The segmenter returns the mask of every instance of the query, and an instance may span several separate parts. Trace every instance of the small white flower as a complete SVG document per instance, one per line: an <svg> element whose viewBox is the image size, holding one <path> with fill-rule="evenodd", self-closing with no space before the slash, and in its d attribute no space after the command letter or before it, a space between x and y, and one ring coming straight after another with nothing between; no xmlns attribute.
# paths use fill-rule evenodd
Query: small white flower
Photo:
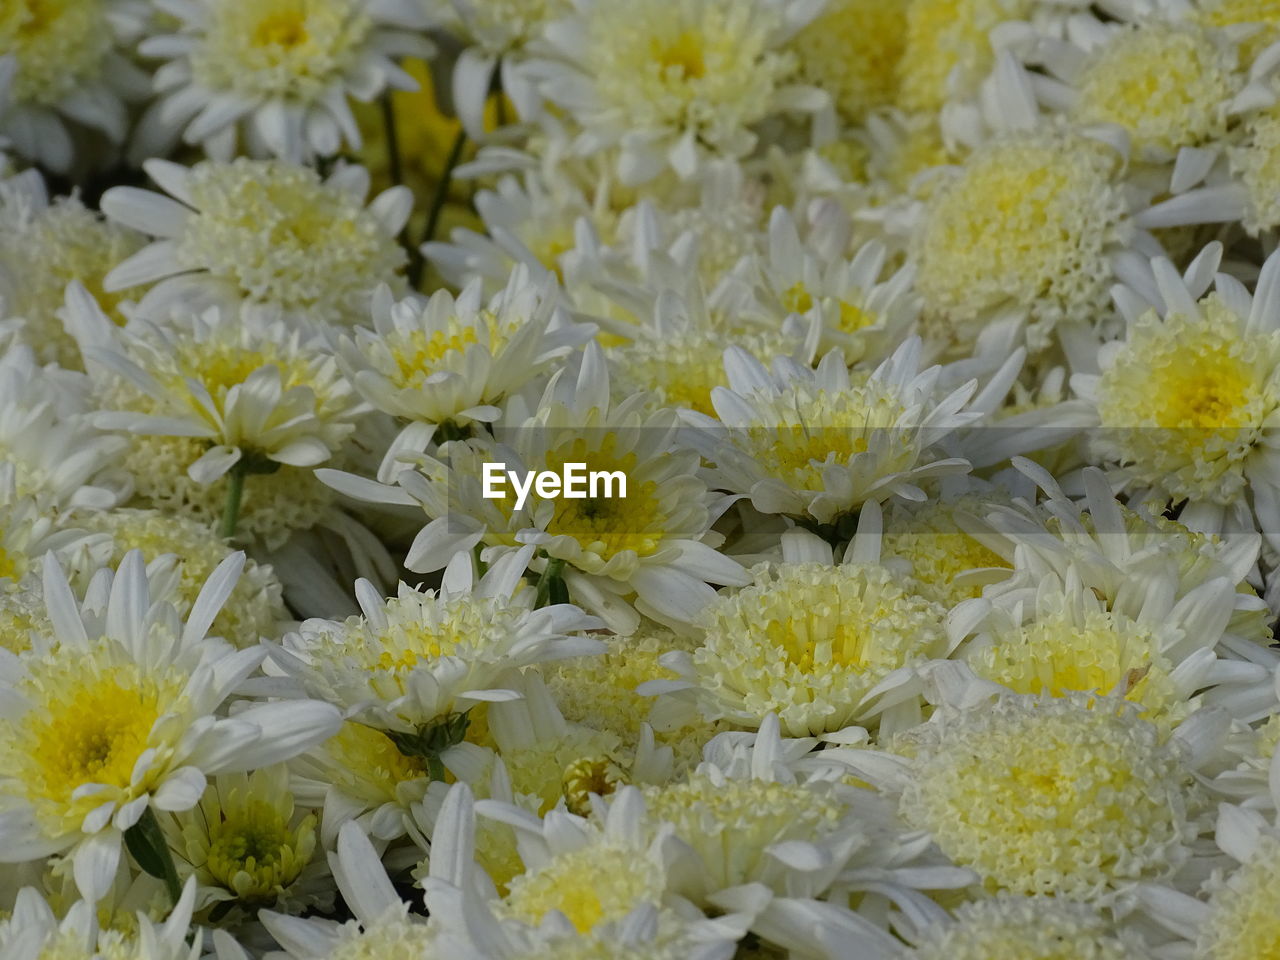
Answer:
<svg viewBox="0 0 1280 960"><path fill-rule="evenodd" d="M173 33L151 35L138 46L141 54L169 61L157 70L154 85L159 97L140 122L133 146L135 158L143 159L168 153L178 140L201 147L210 158L231 159L240 143L254 156L273 155L298 162L335 155L344 143L358 149L362 141L347 98L370 102L387 88L417 90L417 83L396 64L402 56L429 56L433 48L419 30L426 24L420 6L410 0L216 0L153 0L159 12L177 19Z"/></svg>
<svg viewBox="0 0 1280 960"><path fill-rule="evenodd" d="M183 625L168 602L153 601L140 552L127 555L117 574L105 570L92 581L83 604L76 601L55 559L45 557L44 594L53 634L17 657L0 651L7 664L0 684L10 708L0 723L0 858L18 863L61 852L72 859L77 887L92 902L108 891L120 860L123 835L149 809L183 811L198 802L208 774L249 769L286 759L335 731L340 721L336 707L307 700L246 704L229 718L223 714L234 689L258 667L267 651L260 647L241 651L205 633L237 580L244 554L234 554L217 567Z"/></svg>
<svg viewBox="0 0 1280 960"><path fill-rule="evenodd" d="M412 196L402 185L383 192L365 206L371 178L361 166L344 166L324 180L313 168L277 161L254 161L241 158L228 162L204 161L189 168L157 159L144 163L146 171L170 196L131 187L114 187L104 194L101 206L109 218L157 239L113 269L102 282L107 292L152 285L136 307L136 314L163 321L174 311L188 312L216 305L230 310L244 306L280 312L292 320L349 324L365 319L374 290L383 284L402 283L397 274L407 259L396 239L411 214Z"/></svg>

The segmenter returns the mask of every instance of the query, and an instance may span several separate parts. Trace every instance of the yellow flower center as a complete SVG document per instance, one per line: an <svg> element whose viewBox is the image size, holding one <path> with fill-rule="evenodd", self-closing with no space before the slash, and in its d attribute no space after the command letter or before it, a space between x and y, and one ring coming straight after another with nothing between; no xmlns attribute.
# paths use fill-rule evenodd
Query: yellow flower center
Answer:
<svg viewBox="0 0 1280 960"><path fill-rule="evenodd" d="M603 487L597 487L599 496L576 499L560 498L555 501L555 514L546 527L548 533L573 537L587 550L607 559L625 551L632 551L642 557L654 554L670 533L666 528L667 514L657 496L658 484L650 480L636 481L637 455L633 452L617 453L617 436L610 432L595 442L579 437L549 452L546 457L546 470L563 475L565 463L585 463L587 472L619 472L627 477L626 498L618 496L619 484L614 481L612 497L605 497Z"/></svg>
<svg viewBox="0 0 1280 960"><path fill-rule="evenodd" d="M21 719L0 722L0 770L8 777L9 788L26 796L46 831L54 836L77 828L84 815L106 801L126 802L148 791L152 780L146 776L137 784L130 782L135 764L145 749L164 745L151 743L152 730L161 716L179 709L184 678L161 665L145 670L133 664L102 666L95 656L66 651L32 663L30 676L23 684L23 694L33 706ZM107 788L88 796L73 798L74 791L93 783Z"/></svg>
<svg viewBox="0 0 1280 960"><path fill-rule="evenodd" d="M604 842L596 842L570 852L558 854L544 865L512 880L503 905L507 913L536 927L552 909L561 912L580 933L588 933L600 924L620 919L641 903L659 903L663 887L662 871L636 850L615 847Z"/></svg>
<svg viewBox="0 0 1280 960"><path fill-rule="evenodd" d="M16 54L19 67L9 93L17 103L54 104L86 81L96 78L112 43L112 32L107 22L105 4L99 0L10 0L0 7L0 52Z"/></svg>
<svg viewBox="0 0 1280 960"><path fill-rule="evenodd" d="M478 331L475 325L458 325L450 329L433 331L413 330L406 334L396 334L388 338L388 345L397 367L396 385L400 387L420 387L433 374L439 370L460 363L468 347L481 342L481 332L486 332L484 342L492 352L500 349L506 338L497 328L491 317L485 317L486 331Z"/></svg>
<svg viewBox="0 0 1280 960"><path fill-rule="evenodd" d="M212 9L203 42L190 57L194 78L213 91L227 90L250 96L287 96L306 99L316 98L354 63L359 50L371 31L372 22L358 0L225 0Z"/></svg>

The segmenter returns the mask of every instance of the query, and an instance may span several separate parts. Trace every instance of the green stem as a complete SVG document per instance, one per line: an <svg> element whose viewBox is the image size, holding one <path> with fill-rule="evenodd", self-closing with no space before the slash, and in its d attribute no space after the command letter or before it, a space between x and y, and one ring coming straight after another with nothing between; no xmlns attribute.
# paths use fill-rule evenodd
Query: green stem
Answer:
<svg viewBox="0 0 1280 960"><path fill-rule="evenodd" d="M467 139L465 128L460 127L449 154L434 195L422 241L423 244L431 242L435 237L444 208L447 203L453 179L454 171L460 161ZM411 283L416 289L421 279L421 265L415 273L411 273L410 278Z"/></svg>
<svg viewBox="0 0 1280 960"><path fill-rule="evenodd" d="M388 91L381 99L382 118L385 132L388 153L390 178L394 185L399 185L404 183L402 163L399 145L397 126L390 92Z"/></svg>
<svg viewBox="0 0 1280 960"><path fill-rule="evenodd" d="M172 903L176 905L182 894L182 887L172 855L153 808L148 806L138 821L124 833L126 846L137 864L147 873L163 880Z"/></svg>
<svg viewBox="0 0 1280 960"><path fill-rule="evenodd" d="M240 510L245 480L247 472L243 461L234 466L228 474L228 489L221 522L220 532L222 537L229 540L234 538Z"/></svg>
<svg viewBox="0 0 1280 960"><path fill-rule="evenodd" d="M446 775L446 770L440 758L437 754L433 754L426 757L426 761L430 780L435 781L444 782Z"/></svg>
<svg viewBox="0 0 1280 960"><path fill-rule="evenodd" d="M553 584L556 580L561 579L565 561L561 558L555 558L549 560L537 584L535 600L535 609L543 607L548 605Z"/></svg>

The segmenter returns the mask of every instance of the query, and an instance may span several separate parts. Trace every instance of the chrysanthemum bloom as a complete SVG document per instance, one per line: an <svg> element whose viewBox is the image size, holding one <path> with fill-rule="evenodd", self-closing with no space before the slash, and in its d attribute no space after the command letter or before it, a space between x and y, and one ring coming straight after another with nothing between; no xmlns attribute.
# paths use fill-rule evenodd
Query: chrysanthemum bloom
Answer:
<svg viewBox="0 0 1280 960"><path fill-rule="evenodd" d="M1280 483L1269 452L1280 395L1280 257L1272 255L1264 265L1256 295L1251 296L1237 280L1219 273L1215 292L1205 293L1222 248L1213 246L1182 276L1163 258L1151 262L1163 309L1150 308L1135 290L1120 294L1131 319L1125 339L1103 345L1097 358L1101 374L1076 374L1071 384L1097 416L1099 426L1090 433L1096 457L1114 466L1114 476L1128 487L1130 499L1162 511L1166 505L1185 502L1177 517L1188 528L1213 534L1260 530L1271 543L1280 543Z"/></svg>
<svg viewBox="0 0 1280 960"><path fill-rule="evenodd" d="M83 514L80 521L88 532L107 534L112 546L107 566L119 563L130 550L141 550L153 584L165 580L175 584L168 595L181 616L191 609L203 584L232 549L210 526L181 515L168 515L159 511L120 508L109 511ZM239 647L254 646L263 637L276 638L281 623L287 619L280 583L271 567L248 558L239 579L211 627L211 632Z"/></svg>
<svg viewBox="0 0 1280 960"><path fill-rule="evenodd" d="M1196 960L1239 960L1265 956L1280 940L1280 835L1273 823L1254 809L1226 804L1220 806L1214 839L1230 867L1217 870L1198 890L1174 885L1147 885L1139 890L1139 902L1146 916L1180 938L1171 946Z"/></svg>
<svg viewBox="0 0 1280 960"><path fill-rule="evenodd" d="M33 887L26 887L18 892L12 913L0 925L0 950L7 960L200 960L205 932L198 928L193 931L191 925L197 886L192 878L184 885L180 898L161 923L140 909L127 919L129 930L101 929L98 907L91 900L79 900L57 915L49 902Z"/></svg>
<svg viewBox="0 0 1280 960"><path fill-rule="evenodd" d="M416 82L396 64L401 56L429 56L433 49L420 29L426 25L423 9L411 0L380 0L374 4L348 0L202 0L186 3L156 0L156 7L177 20L173 33L151 35L139 45L141 54L169 61L157 70L154 86L160 97L142 118L132 148L138 160L168 153L179 140L198 146L210 157L229 160L241 145L254 156L273 155L298 162L335 155L344 143L357 149L362 141L347 98L370 102L387 88L416 89Z"/></svg>
<svg viewBox="0 0 1280 960"><path fill-rule="evenodd" d="M101 427L159 436L197 438L207 449L186 469L194 480L208 485L235 467L263 472L271 463L310 468L333 457L354 429L356 419L366 410L338 370L336 361L318 341L280 323L241 318L211 307L203 316L185 315L162 327L139 319L126 331L112 325L84 289L73 285L68 294L68 319L90 365L106 410L98 411L93 421Z"/></svg>
<svg viewBox="0 0 1280 960"><path fill-rule="evenodd" d="M902 57L906 49L908 13L913 4L904 0L835 0L826 5L820 14L793 37L788 45L797 55L801 79L831 94L834 105L843 119L855 123L862 121L868 112L892 104L896 98Z"/></svg>
<svg viewBox="0 0 1280 960"><path fill-rule="evenodd" d="M963 711L945 710L909 736L914 755L899 810L910 825L930 831L937 844L955 863L976 870L988 889L1093 900L1132 884L1171 876L1189 855L1188 846L1199 832L1200 798L1194 788L1191 757L1178 735L1166 741L1155 726L1137 717L1138 707L1118 699L1075 694L1060 698L1007 697Z"/></svg>
<svg viewBox="0 0 1280 960"><path fill-rule="evenodd" d="M795 737L840 730L854 722L870 723L875 717L897 729L919 721L918 692L908 667L944 651L943 608L913 591L909 578L874 561L855 559L843 563L791 562L757 567L752 585L719 595L701 614L702 643L691 655L672 654L665 660L700 691L709 715L739 725L758 726L768 714L777 713L785 732ZM891 722L881 716L888 709Z"/></svg>
<svg viewBox="0 0 1280 960"><path fill-rule="evenodd" d="M379 471L379 479L390 483L406 465L398 458L423 452L441 427L466 428L476 421L489 422L499 418L498 404L535 379L594 332L593 326L572 323L557 309L548 286L534 286L526 269L518 267L510 276L505 290L484 304L481 283L473 280L457 297L442 289L425 302L416 296L396 303L387 288L380 290L373 303L373 330L361 326L340 342L339 354L350 382L373 407L407 423L387 451Z"/></svg>
<svg viewBox="0 0 1280 960"><path fill-rule="evenodd" d="M771 370L736 346L724 354L730 387L714 389L711 399L719 419L697 418L699 450L713 465L717 486L748 496L757 510L827 523L837 521L867 501L882 502L898 496L915 501L923 497L916 483L931 477L968 470L965 460L940 455L936 446L951 433L978 420L982 413L966 409L978 386L974 380L948 393L939 388L941 367L920 370L922 342L912 338L869 375L850 372L838 350L826 355L815 370L785 359L774 360ZM997 379L1012 378L1016 365L1001 372Z"/></svg>
<svg viewBox="0 0 1280 960"><path fill-rule="evenodd" d="M0 11L0 133L11 139L19 154L62 174L89 158L90 151L77 149L77 134L89 131L102 135L112 146L122 144L129 126L126 101L140 99L148 93L148 78L129 58L124 49L145 26L147 11L134 0L13 0Z"/></svg>
<svg viewBox="0 0 1280 960"><path fill-rule="evenodd" d="M1141 936L1135 931L1116 928L1102 912L1086 905L1055 897L1020 897L1001 895L991 899L967 903L957 908L954 919L933 923L924 930L921 939L906 955L911 960L984 960L1005 955L1034 960L1053 960L1070 957L1080 960L1144 960L1149 957Z"/></svg>
<svg viewBox="0 0 1280 960"><path fill-rule="evenodd" d="M271 655L281 668L300 680L306 689L343 709L345 715L386 733L404 753L424 757L438 765L440 753L460 742L468 724L467 712L478 703L519 696L510 689L510 672L540 662L598 652L600 643L579 633L601 625L574 606L560 603L534 610L535 590L521 579L533 550L526 547L495 562L485 574L476 580L469 552L454 555L439 591L415 589L401 583L396 597L383 600L366 580L356 583L363 616L340 622L308 620Z"/></svg>
<svg viewBox="0 0 1280 960"><path fill-rule="evenodd" d="M619 146L619 175L630 184L650 180L670 165L682 178L694 175L707 153L742 157L758 140L750 128L761 121L784 112L817 110L828 101L825 92L795 84L796 56L784 48L786 40L813 12L810 5L789 0L642 0L576 0L574 14L547 27L548 59L529 66L540 74L542 92L584 129L579 143L585 151Z"/></svg>
<svg viewBox="0 0 1280 960"><path fill-rule="evenodd" d="M264 308L300 322L351 324L366 319L373 293L381 284L401 284L398 274L407 257L395 239L409 218L413 198L405 187L392 187L365 204L370 184L368 172L357 166L340 167L325 180L314 169L279 161L254 161L241 158L228 162L205 161L188 168L159 159L146 162L146 171L170 196L130 187L114 187L104 194L101 207L111 219L157 239L121 264L102 281L108 292L151 285L136 307L138 315L165 322L173 312L199 311L210 306Z"/></svg>
<svg viewBox="0 0 1280 960"><path fill-rule="evenodd" d="M1171 162L1182 148L1214 143L1225 133L1228 105L1245 80L1233 70L1234 51L1221 35L1188 22L1179 23L1150 19L1136 24L1078 32L1082 46L1067 45L1051 48L1048 67L1070 86L1068 114L1073 122L1082 126L1117 124L1129 133L1134 159L1150 162Z"/></svg>
<svg viewBox="0 0 1280 960"><path fill-rule="evenodd" d="M235 688L257 668L266 652L262 647L241 651L205 634L237 579L244 555L229 556L210 578L183 625L169 603L152 599L140 552L128 555L116 574L105 571L96 578L82 605L74 598L55 559L45 558L44 596L54 634L8 662L3 681L4 698L13 705L0 722L0 857L12 864L59 852L72 858L77 886L93 902L105 893L117 872L124 833L152 810L183 811L199 801L208 774L251 769L288 758L337 730L340 715L332 705L300 700L245 705L232 719L223 714Z"/></svg>
<svg viewBox="0 0 1280 960"><path fill-rule="evenodd" d="M709 491L695 474L697 455L678 446L679 423L671 410L652 411L649 398L638 394L614 404L604 354L594 342L589 346L577 371L566 367L552 381L533 415L488 437L447 445L440 460L429 459L422 471L404 471L397 478L402 489L376 488L324 474L336 487L366 500L421 504L431 521L417 535L406 561L410 568L425 572L438 568L454 553L480 544L504 554L528 543L541 551L540 573L554 563L572 599L620 633L633 633L642 614L670 625L687 624L715 594L710 584L742 584L748 579L739 562L715 550L720 537L710 528L729 501ZM519 510L509 488L504 500L484 497L482 479L484 462L505 463L508 470L541 470L563 475L566 463L583 463L587 472L624 474L627 493L581 498L541 497L532 492Z"/></svg>
<svg viewBox="0 0 1280 960"><path fill-rule="evenodd" d="M488 0L478 3L473 0L428 0L428 9L464 47L454 66L450 90L459 118L470 135L477 139L485 134L484 109L496 79L500 80L502 95L511 99L521 117L532 116L541 102L536 86L521 67L528 55L528 47L540 39L547 24L559 19L572 10L572 0Z"/></svg>
<svg viewBox="0 0 1280 960"><path fill-rule="evenodd" d="M1115 278L1112 260L1134 237L1128 198L1118 180L1124 158L1108 145L1072 130L1019 132L997 137L977 150L930 193L912 241L919 290L926 312L942 336L963 344L1004 308L1027 312L1030 346L1039 350L1049 345L1056 325L1091 323L1108 308L1108 291Z"/></svg>
<svg viewBox="0 0 1280 960"><path fill-rule="evenodd" d="M0 457L14 466L16 492L21 496L35 496L45 509L65 510L76 507L103 509L116 506L130 494L131 483L121 458L128 444L122 439L89 423L91 383L84 375L52 367L40 368L31 349L17 344L0 355Z"/></svg>
<svg viewBox="0 0 1280 960"><path fill-rule="evenodd" d="M196 911L210 910L209 917L224 917L237 906L251 916L264 907L295 911L332 903L332 882L318 848L317 812L298 807L290 790L288 769L281 764L245 773L220 774L211 781L196 807L161 819L167 840L175 855L179 876L189 871L200 883Z"/></svg>
<svg viewBox="0 0 1280 960"><path fill-rule="evenodd" d="M75 195L50 201L43 179L33 170L0 182L0 292L6 315L23 320L22 338L46 363L55 362L71 370L81 366L78 348L58 317L69 281L78 281L91 291L115 322L123 324L125 317L118 308L132 291L106 294L102 287L105 277L113 268L145 246L145 237L126 227L108 222L85 207Z"/></svg>

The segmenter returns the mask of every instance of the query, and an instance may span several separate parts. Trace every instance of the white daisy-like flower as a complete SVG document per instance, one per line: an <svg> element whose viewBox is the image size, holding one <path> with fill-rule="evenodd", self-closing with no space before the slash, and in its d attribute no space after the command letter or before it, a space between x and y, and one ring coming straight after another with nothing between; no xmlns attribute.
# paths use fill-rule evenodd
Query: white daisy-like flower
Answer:
<svg viewBox="0 0 1280 960"><path fill-rule="evenodd" d="M1221 273L1214 277L1223 248L1213 243L1181 274L1163 257L1152 261L1149 281L1137 275L1134 287L1117 288L1116 297L1129 322L1125 338L1100 347L1096 372L1082 370L1072 377L1072 386L1098 420L1090 435L1094 455L1113 467L1114 478L1128 488L1130 500L1160 508L1183 503L1177 518L1190 529L1213 533L1260 531L1271 544L1280 544L1280 478L1272 467L1273 424L1280 399L1280 257L1273 255L1264 263L1256 293L1251 295L1237 279Z"/></svg>
<svg viewBox="0 0 1280 960"><path fill-rule="evenodd" d="M415 296L396 303L385 288L374 298L372 331L362 326L340 342L339 353L350 382L373 407L407 423L388 449L379 470L379 479L389 483L407 466L400 458L425 451L441 426L466 429L471 423L495 421L501 413L496 405L523 388L594 333L592 325L571 323L558 309L547 285L535 286L525 268L519 266L511 273L504 291L484 304L480 280L472 281L456 298L446 290L437 291L427 302Z"/></svg>
<svg viewBox="0 0 1280 960"><path fill-rule="evenodd" d="M267 651L262 647L241 651L206 633L239 575L243 554L229 556L212 576L183 624L167 601L152 601L141 553L131 553L113 576L108 570L96 577L81 605L73 595L55 559L45 558L44 595L54 635L16 657L5 654L4 697L12 705L0 724L0 853L7 862L21 862L60 852L72 859L77 887L94 902L108 890L119 864L124 833L153 811L184 811L198 801L208 774L250 769L286 759L334 732L340 723L337 709L329 704L298 700L243 705L232 717L219 717L234 689L257 669Z"/></svg>
<svg viewBox="0 0 1280 960"><path fill-rule="evenodd" d="M1098 901L1141 882L1170 877L1186 860L1201 828L1204 798L1193 786L1194 769L1203 760L1192 747L1194 719L1165 739L1157 727L1137 717L1138 707L1120 699L1074 694L1059 698L1006 696L959 710L947 706L901 741L912 752L899 810L909 825L927 830L950 859L977 872L988 890Z"/></svg>
<svg viewBox="0 0 1280 960"><path fill-rule="evenodd" d="M922 341L909 339L870 374L851 373L839 351L829 352L814 370L785 359L774 360L771 371L740 348L731 346L724 355L729 387L713 389L712 400L718 419L689 415L698 428L698 448L714 465L713 475L718 486L749 497L757 511L831 523L870 501L882 502L897 496L916 501L924 497L917 484L926 478L968 470L967 460L939 455L937 446L950 434L981 419L981 410L967 409L978 388L974 380L946 394L939 389L942 367L920 370ZM994 379L1005 384L1015 375L1022 357L1016 355Z"/></svg>
<svg viewBox="0 0 1280 960"><path fill-rule="evenodd" d="M164 321L175 311L187 312L212 306L264 308L301 321L353 324L366 318L374 291L382 284L402 284L398 272L408 259L396 240L412 210L412 194L403 186L391 187L365 205L371 179L365 168L345 165L324 179L312 168L276 160L257 161L241 158L225 162L203 161L190 168L155 158L143 166L169 196L131 187L113 187L104 194L101 206L109 218L157 239L113 269L103 281L103 289L112 292L150 285L135 308L138 315Z"/></svg>
<svg viewBox="0 0 1280 960"><path fill-rule="evenodd" d="M230 160L240 145L255 156L271 155L298 162L335 155L344 144L357 149L362 141L348 98L369 102L388 89L416 90L418 83L397 64L402 56L428 57L434 50L420 29L427 24L423 8L410 0L265 0L154 0L158 12L175 19L171 33L155 33L138 45L141 55L168 61L157 70L154 83L159 99L142 118L132 146L138 159L166 154L179 141L200 146L207 156Z"/></svg>
<svg viewBox="0 0 1280 960"><path fill-rule="evenodd" d="M680 426L672 410L653 410L648 398L639 394L614 404L603 351L592 342L576 371L569 367L555 375L534 415L487 436L446 446L442 460L429 460L422 471L404 471L397 477L400 489L374 488L325 473L327 481L361 499L420 504L431 519L415 539L405 563L423 573L437 568L456 552L481 544L503 554L525 543L539 548L538 570L549 579L559 576L575 602L604 619L615 632L630 634L637 628L641 614L674 626L686 625L715 594L710 584L743 584L749 579L739 563L715 550L720 538L711 528L729 500L710 492L696 474L697 454L678 445ZM563 475L566 463L583 463L587 472L624 475L626 496L599 495L580 499L538 495L533 489L519 509L509 489L504 500L484 497L482 480L484 462L504 463L509 471L543 470Z"/></svg>
<svg viewBox="0 0 1280 960"><path fill-rule="evenodd" d="M584 152L619 146L618 172L626 183L650 181L669 166L685 179L695 174L708 155L744 156L758 139L750 128L769 117L791 111L813 111L829 102L824 92L792 83L797 65L794 54L785 49L786 39L816 13L816 4L786 0L642 0L574 0L574 14L547 27L548 58L528 67L539 74L543 94L577 121L584 131L578 142Z"/></svg>
<svg viewBox="0 0 1280 960"><path fill-rule="evenodd" d="M783 318L793 313L811 322L801 325L801 333L816 324L820 332L816 348L820 355L838 347L851 365L869 357L878 359L886 355L911 333L919 311L919 302L913 291L914 269L905 263L885 279L881 278L890 254L883 244L874 241L861 246L851 259L844 252L850 229L839 222L845 218L836 203L825 203L811 227L811 236L803 243L795 220L783 207L775 208L768 226L768 249L745 271L768 313Z"/></svg>
<svg viewBox="0 0 1280 960"><path fill-rule="evenodd" d="M77 507L112 508L130 496L131 482L121 462L126 443L119 437L98 429L89 422L91 383L84 375L51 367L38 367L32 349L16 344L0 355L0 458L14 465L16 492L21 496L35 496L46 509L64 510Z"/></svg>
<svg viewBox="0 0 1280 960"><path fill-rule="evenodd" d="M528 56L528 48L539 40L546 26L572 12L572 0L429 0L429 9L451 35L465 45L454 64L450 90L458 115L469 135L478 140L485 136L484 109L496 81L500 81L502 94L511 99L521 118L536 115L541 100L533 80L521 67Z"/></svg>
<svg viewBox="0 0 1280 960"><path fill-rule="evenodd" d="M1255 811L1225 803L1219 810L1215 834L1216 846L1226 855L1228 868L1219 870L1192 895L1173 885L1146 885L1139 892L1139 902L1145 914L1179 938L1169 949L1180 949L1194 960L1239 960L1264 956L1280 939L1280 830Z"/></svg>
<svg viewBox="0 0 1280 960"><path fill-rule="evenodd" d="M1047 960L1068 956L1082 960L1147 960L1151 955L1137 930L1119 928L1102 912L1087 905L1056 897L1022 897L999 895L990 899L966 903L956 909L954 917L926 928L906 956L912 960L989 960L994 957L1015 956L1029 960Z"/></svg>
<svg viewBox="0 0 1280 960"><path fill-rule="evenodd" d="M33 886L19 890L12 913L0 926L0 950L7 960L200 960L205 932L198 928L192 931L191 924L196 895L196 882L192 878L184 886L180 897L163 922L158 923L143 910L128 918L131 929L128 933L115 929L100 929L95 906L91 901L78 900L59 917L52 906Z"/></svg>
<svg viewBox="0 0 1280 960"><path fill-rule="evenodd" d="M469 551L453 555L439 590L415 589L401 583L395 598L383 599L367 581L358 581L356 591L363 615L343 622L309 620L273 650L272 659L314 694L341 707L346 716L385 732L403 753L428 758L434 771L441 753L460 742L469 722L468 711L481 702L519 697L511 688L512 672L535 663L598 652L600 643L580 634L601 624L570 604L557 604L534 609L535 590L522 579L533 550L528 546L496 561L477 579Z"/></svg>
<svg viewBox="0 0 1280 960"><path fill-rule="evenodd" d="M66 285L75 279L89 289L118 324L126 321L120 308L131 293L105 294L102 281L113 268L145 246L145 238L125 226L109 223L88 208L75 195L50 200L44 179L32 169L0 183L0 294L6 315L22 320L21 339L32 347L44 362L56 362L71 370L81 366L77 348L58 315L64 302Z"/></svg>
<svg viewBox="0 0 1280 960"><path fill-rule="evenodd" d="M920 690L911 666L944 653L944 608L916 592L900 569L879 564L878 513L874 505L865 508L862 523L841 564L832 563L832 549L814 536L797 532L783 536L783 562L756 566L752 585L719 594L700 614L701 645L690 654L676 650L661 661L681 676L681 681L652 681L642 691L656 693L695 688L703 711L736 724L755 728L775 713L789 736L834 733L856 722L880 724L882 736L920 721Z"/></svg>
<svg viewBox="0 0 1280 960"><path fill-rule="evenodd" d="M208 485L234 468L265 472L280 464L309 468L332 458L350 435L365 409L338 370L336 359L312 337L278 322L249 320L212 308L201 316L187 315L164 327L139 319L126 331L114 326L84 289L75 284L68 291L68 320L99 382L104 405L117 407L95 413L94 422L105 429L122 429L145 435L194 438L207 445L203 454L186 468L193 479Z"/></svg>
<svg viewBox="0 0 1280 960"><path fill-rule="evenodd" d="M89 131L104 137L114 148L124 141L129 125L127 102L146 97L149 78L130 59L126 49L146 27L147 4L134 0L16 0L0 10L0 130L22 156L63 174L91 154L76 143Z"/></svg>

